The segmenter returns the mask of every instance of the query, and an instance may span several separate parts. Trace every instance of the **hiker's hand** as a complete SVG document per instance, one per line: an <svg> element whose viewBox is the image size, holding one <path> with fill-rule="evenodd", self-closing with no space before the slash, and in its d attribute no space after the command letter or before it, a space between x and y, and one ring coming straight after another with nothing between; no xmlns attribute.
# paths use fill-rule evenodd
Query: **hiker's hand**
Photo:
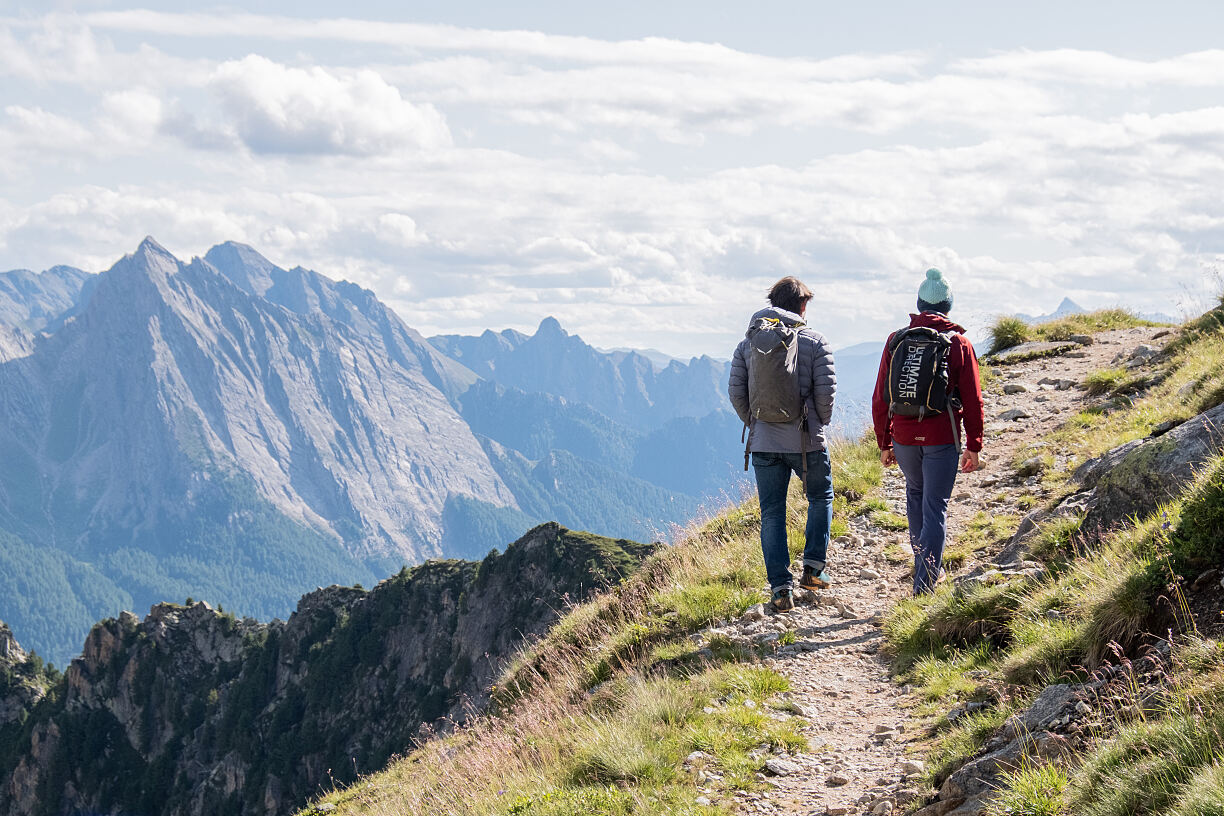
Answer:
<svg viewBox="0 0 1224 816"><path fill-rule="evenodd" d="M960 463L962 472L966 473L970 473L978 469L979 465L979 452L975 451L965 450L962 455Z"/></svg>
<svg viewBox="0 0 1224 816"><path fill-rule="evenodd" d="M894 451L891 447L880 451L880 459L882 464L886 467L891 466L896 464L896 459Z"/></svg>

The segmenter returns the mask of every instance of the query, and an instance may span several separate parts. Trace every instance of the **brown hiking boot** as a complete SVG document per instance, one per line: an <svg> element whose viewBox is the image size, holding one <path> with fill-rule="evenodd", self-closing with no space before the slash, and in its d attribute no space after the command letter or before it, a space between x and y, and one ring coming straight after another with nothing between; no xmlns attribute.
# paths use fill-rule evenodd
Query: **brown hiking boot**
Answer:
<svg viewBox="0 0 1224 816"><path fill-rule="evenodd" d="M802 576L799 583L800 587L811 590L825 589L830 585L831 581L828 575L822 570L818 572L812 567L808 566L804 566Z"/></svg>
<svg viewBox="0 0 1224 816"><path fill-rule="evenodd" d="M784 587L773 592L769 606L776 612L786 612L794 609L794 603L791 589L788 587Z"/></svg>

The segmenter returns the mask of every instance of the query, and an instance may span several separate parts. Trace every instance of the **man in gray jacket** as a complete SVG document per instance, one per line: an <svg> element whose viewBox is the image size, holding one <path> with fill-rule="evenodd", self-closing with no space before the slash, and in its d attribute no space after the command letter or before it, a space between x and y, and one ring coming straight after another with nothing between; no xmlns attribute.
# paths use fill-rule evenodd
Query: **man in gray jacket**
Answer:
<svg viewBox="0 0 1224 816"><path fill-rule="evenodd" d="M836 383L833 355L824 336L805 325L803 317L813 292L795 277L786 277L778 281L768 293L769 306L753 315L748 336L761 317L773 318L790 327L799 327L796 367L799 394L805 409L804 414L789 422L769 422L754 420L749 389L749 357L754 351L749 339L742 340L734 352L729 383L729 395L733 408L749 430L748 444L760 499L762 552L772 593L771 604L776 612L793 609L792 580L785 522L787 491L792 473L803 476L806 451L806 494L809 503L800 587L813 590L827 587L831 581L825 570L832 513L833 494L830 463L824 430L831 420Z"/></svg>

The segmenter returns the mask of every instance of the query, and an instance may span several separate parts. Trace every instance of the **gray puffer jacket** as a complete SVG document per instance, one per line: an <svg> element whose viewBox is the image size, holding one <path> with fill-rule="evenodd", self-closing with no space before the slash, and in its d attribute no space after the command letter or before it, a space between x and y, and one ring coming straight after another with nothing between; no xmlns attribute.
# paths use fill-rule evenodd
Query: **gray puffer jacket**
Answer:
<svg viewBox="0 0 1224 816"><path fill-rule="evenodd" d="M825 336L810 328L801 330L797 364L801 396L807 404L809 432L808 451L826 448L825 427L831 422L836 384L834 360ZM749 341L745 338L737 347L733 357L728 390L731 403L738 416L750 427L749 450L758 452L801 453L800 420L788 423L750 422L747 358L750 351ZM789 326L804 325L803 319L794 313L771 306L754 313L749 325L762 317L779 318Z"/></svg>

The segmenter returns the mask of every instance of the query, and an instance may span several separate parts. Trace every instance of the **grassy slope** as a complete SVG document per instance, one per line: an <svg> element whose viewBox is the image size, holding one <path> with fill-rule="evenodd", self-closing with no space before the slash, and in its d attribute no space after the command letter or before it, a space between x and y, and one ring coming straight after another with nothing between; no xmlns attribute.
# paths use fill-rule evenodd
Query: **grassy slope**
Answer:
<svg viewBox="0 0 1224 816"><path fill-rule="evenodd" d="M688 636L716 621L734 617L764 598L765 579L759 551L759 511L753 499L691 530L678 544L651 557L635 575L591 602L572 608L546 637L509 666L496 692L494 712L449 735L426 741L417 752L350 788L334 792L306 810L384 816L455 814L532 814L536 816L596 814L717 814L724 808L698 803L697 784L725 791L759 787L756 775L767 757L760 746L797 748L805 742L792 723L770 716L770 709L785 706L786 679L759 664L757 655L726 644L699 651ZM836 498L834 536L844 532L848 515L872 510L868 502L882 475L873 443L866 440L834 451ZM805 505L796 491L790 497L791 552L800 552ZM708 756L685 763L695 750Z"/></svg>
<svg viewBox="0 0 1224 816"><path fill-rule="evenodd" d="M1164 703L1139 707L1137 720L1112 722L1077 768L1033 764L1010 776L993 809L997 813L1060 814L1219 814L1224 805L1224 649L1199 635L1182 591L1184 580L1224 561L1224 460L1221 456L1183 495L1135 526L1092 544L1077 537L1078 519L1049 522L1034 549L1047 566L1046 578L964 589L946 586L930 597L901 602L885 625L900 678L916 685L936 735L929 764L932 781L937 782L982 746L1004 720L1046 684L1081 678L1107 658L1137 654L1160 633L1175 632L1172 672L1164 681L1169 692ZM1128 440L1146 436L1159 422L1187 418L1224 400L1224 304L1181 329L1160 372L1142 383L1110 373L1090 378L1089 385L1106 398L1097 409L1077 415L1051 441L1073 454L1065 468L1044 477L1062 484L1077 464ZM983 705L952 724L941 713L963 702ZM1087 318L1077 318L1079 331L1093 328ZM1115 328L1109 315L1099 328Z"/></svg>
<svg viewBox="0 0 1224 816"><path fill-rule="evenodd" d="M568 613L553 631L506 671L495 712L448 736L435 738L388 770L316 802L337 814L680 814L722 814L722 808L695 803L698 777L719 791L752 787L763 758L753 750L765 744L795 746L801 739L791 726L760 713L771 705L782 706L787 682L730 645L698 653L687 635L763 599L755 501L748 501L693 530L617 588ZM1220 507L1224 500L1224 465L1218 463L1189 493L1154 518L1089 550L1076 540L1074 519L1044 528L1039 545L1049 568L1048 578L958 592L947 586L931 597L902 602L886 624L900 681L914 683L937 733L930 765L933 779L974 753L1009 715L1047 682L1081 675L1108 654L1110 641L1132 650L1178 618L1167 602L1171 573L1205 557L1220 559ZM1101 736L1097 749L1076 772L1041 764L1022 769L999 794L998 813L1219 813L1224 797L1224 652L1190 633L1178 640L1167 702ZM1224 308L1182 328L1160 383L1117 381L1101 392L1108 404L1073 419L1055 440L1075 452L1066 468L1150 431L1159 421L1187 417L1220 400L1224 355ZM850 514L884 512L871 493L881 478L873 444L867 442L835 452L836 535ZM1080 333L1124 326L1113 312L1069 320L1049 331ZM994 537L994 520L985 516L951 552L968 552ZM963 700L985 704L953 725L938 713ZM792 500L792 550L800 548L801 503ZM691 751L702 751L710 757L685 763ZM1066 472L1051 471L1046 478L1066 481Z"/></svg>

